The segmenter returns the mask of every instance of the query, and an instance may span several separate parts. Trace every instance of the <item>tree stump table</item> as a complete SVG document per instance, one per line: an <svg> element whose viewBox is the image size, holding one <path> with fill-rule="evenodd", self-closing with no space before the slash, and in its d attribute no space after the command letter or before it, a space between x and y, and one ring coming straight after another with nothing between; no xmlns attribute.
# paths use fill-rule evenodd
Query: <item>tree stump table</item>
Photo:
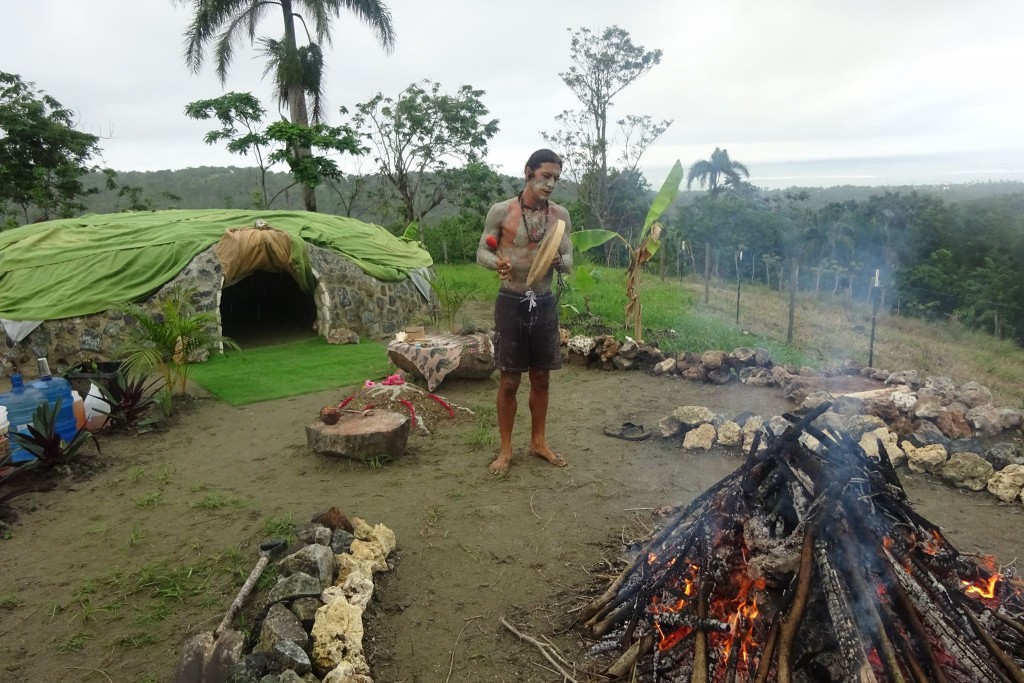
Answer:
<svg viewBox="0 0 1024 683"><path fill-rule="evenodd" d="M306 426L307 445L313 451L320 454L347 457L366 462L382 459L392 459L401 455L405 450L411 429L410 416L388 411L375 410L367 414L344 413L336 424L328 425L318 419Z"/></svg>

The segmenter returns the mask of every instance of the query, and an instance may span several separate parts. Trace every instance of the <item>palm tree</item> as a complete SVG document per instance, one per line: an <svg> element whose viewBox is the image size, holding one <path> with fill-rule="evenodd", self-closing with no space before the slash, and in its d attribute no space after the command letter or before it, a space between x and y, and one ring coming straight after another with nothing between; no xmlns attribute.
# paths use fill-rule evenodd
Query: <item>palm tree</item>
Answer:
<svg viewBox="0 0 1024 683"><path fill-rule="evenodd" d="M390 11L381 0L172 0L190 6L194 9L192 22L185 34L186 43L185 60L190 69L197 73L201 70L207 48L212 46L218 78L224 84L237 44L246 39L252 44L259 44L268 62L264 74L273 73L277 98L281 104L288 107L290 123L307 127L310 123L310 108L314 124L322 120L323 86L323 60L321 44L331 44L331 26L343 8L351 11L376 31L379 43L388 53L393 49L395 36ZM284 27L284 38L276 39L256 36L257 27L275 4L281 9ZM313 188L303 185L304 203L307 210L316 212L316 201ZM306 33L306 44L301 46L297 42L295 23L297 17ZM296 145L291 152L298 158L309 156L310 150Z"/></svg>
<svg viewBox="0 0 1024 683"><path fill-rule="evenodd" d="M691 166L687 176L687 189L690 189L694 181L698 181L701 188L707 187L712 194L717 194L726 184L737 189L742 181L741 177L749 177L749 172L745 165L730 158L727 150L716 147L709 160L699 160Z"/></svg>

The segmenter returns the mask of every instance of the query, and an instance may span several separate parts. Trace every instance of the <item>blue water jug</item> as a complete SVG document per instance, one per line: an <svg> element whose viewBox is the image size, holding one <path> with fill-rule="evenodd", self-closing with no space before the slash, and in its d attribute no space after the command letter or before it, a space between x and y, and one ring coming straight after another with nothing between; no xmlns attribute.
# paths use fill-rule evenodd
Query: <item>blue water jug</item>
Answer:
<svg viewBox="0 0 1024 683"><path fill-rule="evenodd" d="M32 418L37 406L41 403L46 403L46 399L41 392L30 387L25 387L21 374L13 374L11 378L12 388L11 392L0 394L0 405L7 407L8 419L10 426L10 441L11 457L10 462L15 463L30 461L36 459L33 455L24 450L13 436L15 432L28 434L27 426L32 424Z"/></svg>
<svg viewBox="0 0 1024 683"><path fill-rule="evenodd" d="M55 432L66 442L70 442L76 435L78 431L77 423L74 414L74 402L71 385L65 378L51 376L47 358L37 358L40 378L30 383L30 387L41 392L52 409L59 398L61 403L56 419Z"/></svg>

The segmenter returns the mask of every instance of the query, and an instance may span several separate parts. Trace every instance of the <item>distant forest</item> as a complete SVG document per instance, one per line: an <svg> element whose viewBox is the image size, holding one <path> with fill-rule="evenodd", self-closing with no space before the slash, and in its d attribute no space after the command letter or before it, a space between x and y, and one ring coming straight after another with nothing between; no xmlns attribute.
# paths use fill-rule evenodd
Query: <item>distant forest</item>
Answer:
<svg viewBox="0 0 1024 683"><path fill-rule="evenodd" d="M745 183L722 192L684 191L666 219L661 255L650 265L666 274L705 272L705 252L710 256L707 266L713 277L733 281L737 276L788 292L795 271L798 290L865 301L877 293L894 312L955 321L1021 342L1024 327L1024 182L994 182L966 184L893 187L845 186L762 191ZM85 198L88 213L179 208L246 208L256 205L257 170L233 167L204 167L170 171L118 173L116 190L106 189L106 177L98 172L85 177L85 185L97 191ZM487 186L486 196L457 194L424 217L420 237L438 262L473 261L484 215L490 203L520 191L522 179L499 175L500 183ZM346 176L345 181L317 187L319 211L351 216L380 225L395 233L405 230L399 208L384 182L373 176ZM586 227L586 211L579 208L573 184L563 181L554 199L570 208L575 228ZM293 188L276 199L274 209L301 209L303 196ZM643 211L632 211L617 229L629 236L642 221ZM268 188L272 194L292 183L290 174L269 173ZM624 252L609 249L598 258L612 264L625 264ZM873 289L876 269L881 288Z"/></svg>

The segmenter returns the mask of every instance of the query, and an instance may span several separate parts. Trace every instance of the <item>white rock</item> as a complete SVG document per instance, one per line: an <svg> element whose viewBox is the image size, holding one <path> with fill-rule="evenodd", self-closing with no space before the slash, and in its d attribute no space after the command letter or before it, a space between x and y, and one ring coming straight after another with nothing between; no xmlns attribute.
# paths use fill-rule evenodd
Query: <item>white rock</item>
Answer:
<svg viewBox="0 0 1024 683"><path fill-rule="evenodd" d="M878 445L880 439L894 467L904 463L907 459L906 453L899 447L898 436L886 427L881 427L870 432L863 434L860 440L860 445L867 455L874 458L880 458Z"/></svg>
<svg viewBox="0 0 1024 683"><path fill-rule="evenodd" d="M944 466L948 455L945 447L940 444L933 444L919 448L914 447L910 441L904 441L902 445L905 450L908 461L908 465L911 471L920 473L924 472L931 473L937 472Z"/></svg>
<svg viewBox="0 0 1024 683"><path fill-rule="evenodd" d="M372 597L374 588L374 584L371 578L361 572L353 572L346 579L344 583L341 587L347 601L351 604L364 610Z"/></svg>
<svg viewBox="0 0 1024 683"><path fill-rule="evenodd" d="M319 670L330 670L342 663L362 656L363 625L362 620L363 610L343 600L336 600L318 609L311 633L313 641L312 658Z"/></svg>
<svg viewBox="0 0 1024 683"><path fill-rule="evenodd" d="M689 431L685 434L683 442L683 448L689 450L709 450L714 444L716 434L716 430L712 424L703 424Z"/></svg>
<svg viewBox="0 0 1024 683"><path fill-rule="evenodd" d="M969 452L957 452L952 455L943 467L940 474L943 479L957 487L964 488L974 491L981 491L985 489L988 481L993 474L993 466L979 455Z"/></svg>
<svg viewBox="0 0 1024 683"><path fill-rule="evenodd" d="M653 369L655 375L671 374L676 369L677 361L673 358L668 358L656 364Z"/></svg>
<svg viewBox="0 0 1024 683"><path fill-rule="evenodd" d="M732 421L725 421L719 426L717 436L718 444L722 446L730 447L739 445L742 441L743 435L742 431L738 424Z"/></svg>
<svg viewBox="0 0 1024 683"><path fill-rule="evenodd" d="M748 454L756 436L764 427L763 418L755 415L749 418L745 423L743 427L743 450L744 454ZM759 450L767 448L767 444L763 438L759 446Z"/></svg>
<svg viewBox="0 0 1024 683"><path fill-rule="evenodd" d="M351 661L342 662L329 672L323 680L323 683L374 683L370 675L370 669L363 656L360 655Z"/></svg>
<svg viewBox="0 0 1024 683"><path fill-rule="evenodd" d="M1011 464L993 475L987 483L987 490L1004 502L1010 502L1021 496L1022 489L1024 489L1024 465Z"/></svg>
<svg viewBox="0 0 1024 683"><path fill-rule="evenodd" d="M672 415L686 426L691 428L699 426L706 423L710 423L714 418L714 413L706 407L700 406L681 406L673 411Z"/></svg>
<svg viewBox="0 0 1024 683"><path fill-rule="evenodd" d="M354 536L359 540L376 542L380 548L385 558L396 548L396 538L394 532L383 524L378 524L372 527L359 517L353 517L351 520Z"/></svg>
<svg viewBox="0 0 1024 683"><path fill-rule="evenodd" d="M915 405L917 398L915 394L911 392L897 391L891 394L892 399L894 404L899 411L903 413L908 413Z"/></svg>
<svg viewBox="0 0 1024 683"><path fill-rule="evenodd" d="M578 335L569 339L567 343L567 348L572 351L586 357L593 351L596 345L594 339L590 337Z"/></svg>

